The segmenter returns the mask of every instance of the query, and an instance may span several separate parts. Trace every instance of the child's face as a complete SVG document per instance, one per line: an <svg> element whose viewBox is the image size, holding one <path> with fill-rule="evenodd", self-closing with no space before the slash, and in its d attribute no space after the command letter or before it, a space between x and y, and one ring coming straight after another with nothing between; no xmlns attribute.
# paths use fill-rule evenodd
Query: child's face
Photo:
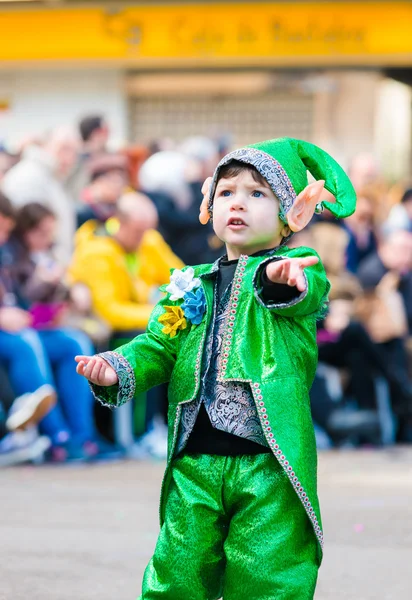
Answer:
<svg viewBox="0 0 412 600"><path fill-rule="evenodd" d="M231 178L221 178L217 185L213 203L213 225L216 235L225 242L229 259L236 259L242 254L250 255L261 250L277 246L288 232L284 232L285 225L279 220L279 202L268 184L263 185L256 182L250 171L246 170Z"/></svg>

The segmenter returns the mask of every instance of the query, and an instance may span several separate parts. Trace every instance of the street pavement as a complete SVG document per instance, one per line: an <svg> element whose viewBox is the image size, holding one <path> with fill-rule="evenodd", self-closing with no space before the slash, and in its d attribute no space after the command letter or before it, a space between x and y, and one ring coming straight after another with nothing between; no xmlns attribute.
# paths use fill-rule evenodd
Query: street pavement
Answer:
<svg viewBox="0 0 412 600"><path fill-rule="evenodd" d="M0 600L135 600L139 593L143 570L153 550L158 532L158 501L163 464L133 461L82 466L31 466L0 470ZM319 459L319 488L325 532L325 557L320 572L316 600L412 600L412 448L395 448L383 451L351 451L321 453Z"/></svg>

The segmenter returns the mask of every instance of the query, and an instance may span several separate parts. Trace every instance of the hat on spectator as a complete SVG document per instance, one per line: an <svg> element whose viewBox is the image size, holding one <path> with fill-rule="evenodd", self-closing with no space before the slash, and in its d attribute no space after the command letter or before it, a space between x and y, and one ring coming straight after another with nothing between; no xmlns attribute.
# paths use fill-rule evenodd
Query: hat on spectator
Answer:
<svg viewBox="0 0 412 600"><path fill-rule="evenodd" d="M126 173L128 168L128 162L127 157L119 154L102 154L91 159L88 164L88 170L90 178L92 181L112 171L122 171Z"/></svg>

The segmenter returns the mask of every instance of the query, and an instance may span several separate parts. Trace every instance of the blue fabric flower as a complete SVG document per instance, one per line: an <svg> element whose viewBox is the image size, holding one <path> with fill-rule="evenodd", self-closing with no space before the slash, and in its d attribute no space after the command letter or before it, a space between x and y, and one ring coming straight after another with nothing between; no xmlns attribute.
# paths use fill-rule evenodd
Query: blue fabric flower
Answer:
<svg viewBox="0 0 412 600"><path fill-rule="evenodd" d="M184 301L181 307L183 309L186 319L192 323L196 325L200 324L206 310L206 301L203 289L200 286L198 289L193 291L189 291L184 294Z"/></svg>

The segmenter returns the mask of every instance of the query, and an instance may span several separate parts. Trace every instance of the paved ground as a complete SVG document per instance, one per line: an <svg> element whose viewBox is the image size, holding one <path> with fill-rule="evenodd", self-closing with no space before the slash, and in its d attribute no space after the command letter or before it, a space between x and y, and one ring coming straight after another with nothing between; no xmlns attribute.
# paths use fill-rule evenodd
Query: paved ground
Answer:
<svg viewBox="0 0 412 600"><path fill-rule="evenodd" d="M157 502L163 465L147 463L130 462L107 465L80 467L26 467L1 471L0 552L0 600L134 600L138 594L143 569L152 552L157 534ZM395 449L387 452L363 452L323 453L320 457L320 492L326 535L326 551L315 600L410 600L412 596L412 449Z"/></svg>

